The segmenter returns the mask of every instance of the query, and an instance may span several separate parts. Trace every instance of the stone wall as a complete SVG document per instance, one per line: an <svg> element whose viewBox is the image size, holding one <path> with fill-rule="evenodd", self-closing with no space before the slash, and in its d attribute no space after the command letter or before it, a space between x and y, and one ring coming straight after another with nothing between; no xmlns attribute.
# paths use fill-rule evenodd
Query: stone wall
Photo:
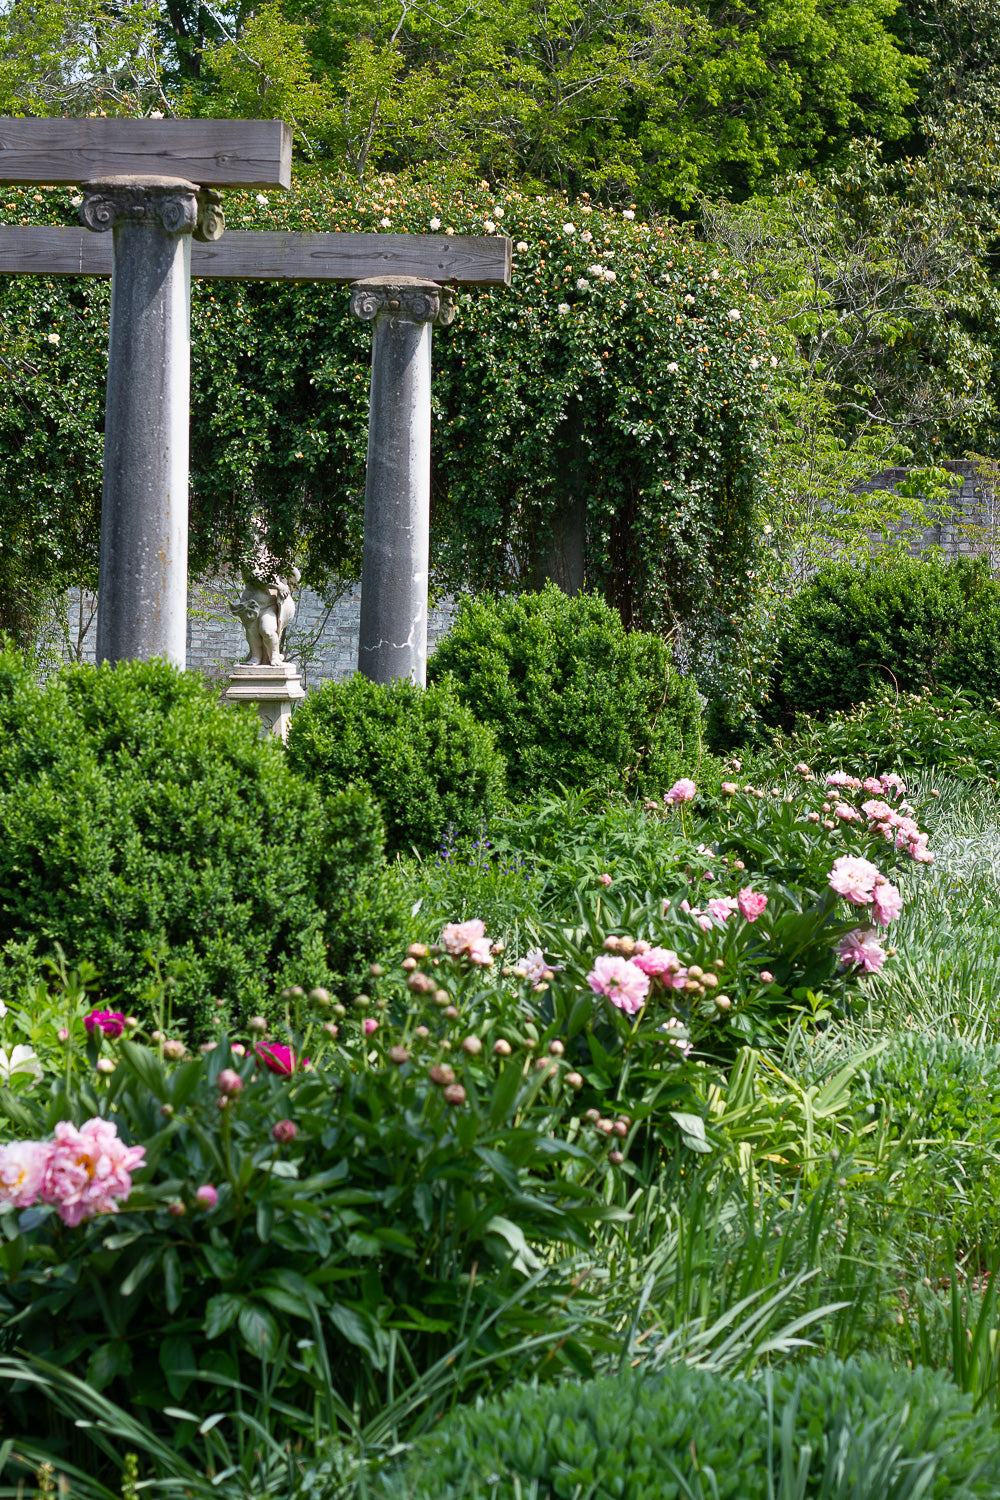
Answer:
<svg viewBox="0 0 1000 1500"><path fill-rule="evenodd" d="M941 510L938 522L925 530L909 549L914 556L931 547L939 548L949 557L988 555L994 572L1000 563L1000 519L993 482L978 473L973 463L963 460L945 461L941 466L955 474L956 487ZM892 490L907 478L909 470L900 467L883 470L863 487L865 491ZM878 547L882 539L872 536L873 545Z"/></svg>
<svg viewBox="0 0 1000 1500"><path fill-rule="evenodd" d="M356 671L361 592L359 586L341 596L329 609L319 596L307 589L299 590L296 617L286 639L286 654L299 665L304 685L309 689L329 680L344 680ZM232 664L246 656L246 642L241 623L229 613L228 603L239 596L240 586L222 580L193 587L189 594L187 638L187 666L221 680L226 677ZM94 598L73 593L68 600L68 613L70 636L69 651L85 662L95 660L96 611ZM428 641L430 649L449 630L454 610L449 600L429 612Z"/></svg>

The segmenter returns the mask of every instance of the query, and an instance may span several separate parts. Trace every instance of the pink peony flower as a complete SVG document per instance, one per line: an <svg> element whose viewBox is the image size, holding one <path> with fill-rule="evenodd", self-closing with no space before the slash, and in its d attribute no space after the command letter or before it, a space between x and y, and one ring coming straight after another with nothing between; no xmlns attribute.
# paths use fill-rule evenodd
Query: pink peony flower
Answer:
<svg viewBox="0 0 1000 1500"><path fill-rule="evenodd" d="M728 896L715 898L707 904L707 914L717 922L721 924L726 922L731 914L739 908L738 898Z"/></svg>
<svg viewBox="0 0 1000 1500"><path fill-rule="evenodd" d="M616 955L602 954L595 959L593 968L586 980L595 992L604 995L617 1007L630 1015L636 1014L644 1006L650 987L650 979L636 963Z"/></svg>
<svg viewBox="0 0 1000 1500"><path fill-rule="evenodd" d="M747 921L752 923L756 921L767 907L768 901L767 896L761 893L756 893L748 887L739 891L737 899L739 909L741 914Z"/></svg>
<svg viewBox="0 0 1000 1500"><path fill-rule="evenodd" d="M0 1201L12 1204L16 1208L30 1207L36 1202L42 1188L52 1151L51 1144L31 1141L9 1143L0 1147Z"/></svg>
<svg viewBox="0 0 1000 1500"><path fill-rule="evenodd" d="M213 1184L204 1184L198 1188L195 1194L195 1201L206 1209L210 1210L216 1207L218 1200L218 1191Z"/></svg>
<svg viewBox="0 0 1000 1500"><path fill-rule="evenodd" d="M882 822L891 821L895 815L891 807L883 801L876 799L870 799L862 804L862 810L872 822Z"/></svg>
<svg viewBox="0 0 1000 1500"><path fill-rule="evenodd" d="M280 1075L289 1075L295 1072L297 1067L308 1068L311 1061L307 1058L297 1059L293 1050L287 1045L276 1043L260 1043L254 1049L255 1056L270 1071Z"/></svg>
<svg viewBox="0 0 1000 1500"><path fill-rule="evenodd" d="M124 1013L116 1011L94 1009L84 1017L84 1024L88 1034L92 1036L95 1031L99 1031L112 1040L120 1038L124 1031L126 1019Z"/></svg>
<svg viewBox="0 0 1000 1500"><path fill-rule="evenodd" d="M835 860L829 876L829 883L832 889L853 904L868 904L872 899L875 882L883 878L877 867L863 858L844 855Z"/></svg>
<svg viewBox="0 0 1000 1500"><path fill-rule="evenodd" d="M659 979L675 988L682 988L687 978L687 969L681 966L679 958L675 952L659 947L651 947L646 951L636 953L631 962L651 979Z"/></svg>
<svg viewBox="0 0 1000 1500"><path fill-rule="evenodd" d="M883 878L876 886L873 893L873 913L876 921L879 925L886 926L899 915L902 909L902 901L900 892L895 886Z"/></svg>
<svg viewBox="0 0 1000 1500"><path fill-rule="evenodd" d="M672 1016L659 1027L659 1031L665 1033L670 1044L676 1048L685 1060L692 1052L692 1044L687 1038L685 1025L677 1016Z"/></svg>
<svg viewBox="0 0 1000 1500"><path fill-rule="evenodd" d="M57 1123L41 1193L42 1200L55 1206L62 1222L72 1228L100 1213L117 1213L119 1199L127 1199L132 1189L131 1171L144 1163L145 1146L128 1147L118 1138L115 1123L99 1118L92 1118L78 1128L65 1120Z"/></svg>
<svg viewBox="0 0 1000 1500"><path fill-rule="evenodd" d="M883 794L894 791L897 800L905 794L906 790L906 783L895 773L884 773L881 777L881 787Z"/></svg>
<svg viewBox="0 0 1000 1500"><path fill-rule="evenodd" d="M880 779L871 777L862 780L862 789L870 793L877 795L882 792L882 784Z"/></svg>
<svg viewBox="0 0 1000 1500"><path fill-rule="evenodd" d="M928 834L922 833L908 845L908 853L917 862L928 864L934 861L935 856L927 847Z"/></svg>
<svg viewBox="0 0 1000 1500"><path fill-rule="evenodd" d="M444 927L439 939L439 944L445 952L454 957L467 957L472 963L485 966L493 964L489 941L485 935L485 923L480 919L471 919L461 923L449 924Z"/></svg>
<svg viewBox="0 0 1000 1500"><path fill-rule="evenodd" d="M860 816L856 809L845 803L842 802L835 805L834 813L836 817L845 822L860 822Z"/></svg>
<svg viewBox="0 0 1000 1500"><path fill-rule="evenodd" d="M672 805L692 800L695 796L697 791L696 784L688 778L680 778L665 795L665 802Z"/></svg>
<svg viewBox="0 0 1000 1500"><path fill-rule="evenodd" d="M841 963L847 967L856 966L872 973L878 972L884 965L886 958L885 950L870 928L860 928L852 931L843 938L838 947L838 955Z"/></svg>

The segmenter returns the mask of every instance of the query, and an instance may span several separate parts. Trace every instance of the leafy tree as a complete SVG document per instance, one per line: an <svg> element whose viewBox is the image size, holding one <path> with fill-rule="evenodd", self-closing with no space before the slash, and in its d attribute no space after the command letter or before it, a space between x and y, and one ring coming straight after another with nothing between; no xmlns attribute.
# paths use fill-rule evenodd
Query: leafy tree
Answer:
<svg viewBox="0 0 1000 1500"><path fill-rule="evenodd" d="M129 114L164 105L154 0L13 0L0 17L0 112L11 114L48 114L79 113L94 109Z"/></svg>

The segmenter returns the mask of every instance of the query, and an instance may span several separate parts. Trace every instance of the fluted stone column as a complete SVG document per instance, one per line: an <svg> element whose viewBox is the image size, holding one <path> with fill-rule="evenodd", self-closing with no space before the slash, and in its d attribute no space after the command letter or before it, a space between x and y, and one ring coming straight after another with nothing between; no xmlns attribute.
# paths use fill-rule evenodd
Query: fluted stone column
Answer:
<svg viewBox="0 0 1000 1500"><path fill-rule="evenodd" d="M356 318L374 321L366 482L358 671L380 684L407 677L424 686L426 680L429 537L431 405L430 398L432 326L449 324L455 316L454 293L432 282L409 277L367 279L351 284L351 311Z"/></svg>
<svg viewBox="0 0 1000 1500"><path fill-rule="evenodd" d="M190 252L191 238L217 240L225 228L217 196L184 179L152 176L109 177L84 184L80 218L89 229L114 233L111 317L108 362L99 574L97 661L166 657L183 668L186 660L189 417L190 398Z"/></svg>

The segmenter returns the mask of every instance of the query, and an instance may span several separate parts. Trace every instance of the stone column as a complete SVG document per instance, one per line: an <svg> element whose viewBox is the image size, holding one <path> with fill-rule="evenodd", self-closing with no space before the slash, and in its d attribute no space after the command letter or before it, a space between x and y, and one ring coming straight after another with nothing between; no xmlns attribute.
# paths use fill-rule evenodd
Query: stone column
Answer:
<svg viewBox="0 0 1000 1500"><path fill-rule="evenodd" d="M432 325L448 325L455 316L454 293L432 282L402 276L361 280L351 286L351 312L360 319L374 321L366 484L358 671L380 684L407 677L424 686L426 680L430 479L430 390Z"/></svg>
<svg viewBox="0 0 1000 1500"><path fill-rule="evenodd" d="M203 240L216 240L225 228L216 193L203 193L191 182L166 176L109 177L84 184L80 217L89 230L114 232L111 318L108 363L99 573L97 661L166 657L183 669L186 659L188 507L188 444L190 393L190 250L192 234Z"/></svg>

